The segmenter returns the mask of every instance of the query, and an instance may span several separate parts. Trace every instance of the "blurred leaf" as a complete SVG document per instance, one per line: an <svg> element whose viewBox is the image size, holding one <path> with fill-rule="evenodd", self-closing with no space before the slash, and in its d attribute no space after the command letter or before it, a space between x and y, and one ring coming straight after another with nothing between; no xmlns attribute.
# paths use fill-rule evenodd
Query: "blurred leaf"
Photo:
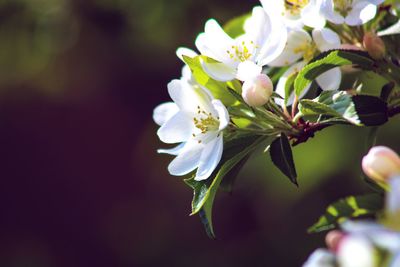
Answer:
<svg viewBox="0 0 400 267"><path fill-rule="evenodd" d="M384 30L378 32L378 36L392 35L396 34L400 34L400 19L398 22Z"/></svg>
<svg viewBox="0 0 400 267"><path fill-rule="evenodd" d="M207 57L201 56L197 56L193 58L183 55L184 60L191 70L196 81L201 85L208 89L216 99L218 99L222 101L224 105L229 106L236 104L236 99L230 94L229 94L227 90L228 86L236 88L232 83L229 83L217 81L209 77L206 72L202 68L200 60ZM206 58L210 60L212 59Z"/></svg>
<svg viewBox="0 0 400 267"><path fill-rule="evenodd" d="M307 64L299 73L294 83L295 91L296 95L300 96L304 89L313 81L320 75L327 71L336 67L347 65L356 65L365 70L371 70L375 61L369 57L368 53L362 51L350 50L329 50L331 51L324 52L319 55Z"/></svg>
<svg viewBox="0 0 400 267"><path fill-rule="evenodd" d="M265 141L266 137L257 137L252 136L248 137L233 140L224 148L224 153L229 155L224 155L214 179L209 178L209 179L202 181L195 181L193 177L184 181L194 190L194 195L192 203L192 215L201 212L199 211L205 212L201 214L203 224L205 225L207 232L211 238L215 238L212 222L212 209L214 200L218 189L224 177L232 171L236 165L258 147L261 143Z"/></svg>
<svg viewBox="0 0 400 267"><path fill-rule="evenodd" d="M334 228L338 226L338 224L348 219L360 217L361 216L374 215L383 208L383 199L382 195L376 194L369 194L367 195L357 196L353 196L347 197L336 202L328 206L324 215L320 217L317 223L316 223L308 229L308 233L316 233L329 230Z"/></svg>
<svg viewBox="0 0 400 267"><path fill-rule="evenodd" d="M280 137L274 140L269 148L270 153L272 161L281 171L284 174L289 178L292 183L298 186L297 179L297 175L293 158L291 147L288 139L286 135L282 133Z"/></svg>
<svg viewBox="0 0 400 267"><path fill-rule="evenodd" d="M235 38L243 34L244 34L244 24L247 19L251 16L251 13L248 13L232 19L226 23L223 27L224 31L232 38Z"/></svg>
<svg viewBox="0 0 400 267"><path fill-rule="evenodd" d="M395 87L395 83L393 82L387 82L382 88L380 96L383 101L387 102L387 101L389 98Z"/></svg>

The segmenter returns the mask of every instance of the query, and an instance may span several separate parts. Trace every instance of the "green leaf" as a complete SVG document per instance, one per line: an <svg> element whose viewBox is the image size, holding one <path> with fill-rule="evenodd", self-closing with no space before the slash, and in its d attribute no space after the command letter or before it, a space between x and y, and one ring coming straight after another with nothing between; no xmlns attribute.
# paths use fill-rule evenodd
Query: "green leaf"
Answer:
<svg viewBox="0 0 400 267"><path fill-rule="evenodd" d="M372 70L374 63L374 61L366 52L353 50L329 50L331 51L324 52L319 55L314 59L307 64L299 73L294 83L295 92L297 96L300 96L304 89L313 81L320 75L327 71L336 67L347 65L356 65L361 68L365 70Z"/></svg>
<svg viewBox="0 0 400 267"><path fill-rule="evenodd" d="M324 91L316 98L312 100L305 99L300 101L299 109L302 114L306 116L319 116L321 115L337 119L337 123L344 122L349 122L356 125L360 125L360 121L357 113L355 109L355 106L352 100L352 96L343 91L339 92L331 91Z"/></svg>
<svg viewBox="0 0 400 267"><path fill-rule="evenodd" d="M388 110L387 103L381 99L377 97L364 95L359 95L351 97L355 107L355 109L362 124L368 126L378 126L383 124L388 121Z"/></svg>
<svg viewBox="0 0 400 267"><path fill-rule="evenodd" d="M363 216L374 215L383 208L383 199L382 195L378 194L370 194L366 195L358 196L353 196L347 197L336 202L328 206L324 215L320 217L317 223L316 223L308 229L308 233L316 233L329 230L335 228L342 222L348 219L355 218Z"/></svg>
<svg viewBox="0 0 400 267"><path fill-rule="evenodd" d="M377 97L366 95L360 95L352 96L343 91L338 92L330 91L322 92L320 96L312 100L305 99L300 101L299 109L302 114L306 116L321 116L319 115L336 118L338 123L343 122L348 122L360 126L376 126L384 124L388 121L388 108L386 102Z"/></svg>
<svg viewBox="0 0 400 267"><path fill-rule="evenodd" d="M232 38L235 38L245 33L244 28L244 24L247 19L251 16L251 13L248 13L232 19L226 23L223 27L224 31Z"/></svg>
<svg viewBox="0 0 400 267"><path fill-rule="evenodd" d="M248 136L248 137L235 139L225 145L223 158L217 170L215 177L202 181L195 181L193 177L184 181L194 190L194 194L192 202L192 215L201 212L201 219L209 236L213 239L215 236L212 223L212 212L213 204L218 188L219 188L223 178L231 172L240 162L260 145L267 138L263 137Z"/></svg>
<svg viewBox="0 0 400 267"><path fill-rule="evenodd" d="M285 91L284 104L287 105L289 99L294 90L294 82L296 78L298 73L296 72L292 74L287 78L285 85Z"/></svg>
<svg viewBox="0 0 400 267"><path fill-rule="evenodd" d="M281 171L284 174L289 178L292 183L298 186L297 179L297 175L293 158L291 147L288 139L286 135L282 133L280 137L274 140L269 148L270 153L272 161Z"/></svg>
<svg viewBox="0 0 400 267"><path fill-rule="evenodd" d="M227 87L231 88L236 89L238 84L231 82L223 82L217 81L208 76L206 72L203 69L201 65L201 60L214 61L213 59L208 58L204 56L197 56L193 58L183 55L183 58L186 64L188 65L192 72L193 76L199 85L203 86L209 90L215 98L221 100L223 104L227 106L231 106L237 103L236 99L232 95L227 92Z"/></svg>

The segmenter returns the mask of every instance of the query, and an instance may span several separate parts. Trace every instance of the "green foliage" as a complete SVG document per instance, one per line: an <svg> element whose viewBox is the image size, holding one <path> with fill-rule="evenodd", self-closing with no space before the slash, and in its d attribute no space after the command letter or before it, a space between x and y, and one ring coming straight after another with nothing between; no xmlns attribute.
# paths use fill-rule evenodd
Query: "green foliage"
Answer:
<svg viewBox="0 0 400 267"><path fill-rule="evenodd" d="M193 177L184 181L194 190L194 194L192 202L192 215L200 212L201 220L205 227L207 233L211 238L215 238L212 221L212 210L215 197L223 178L233 171L235 175L239 170L234 168L262 143L267 138L261 137L248 136L241 138L235 139L225 145L224 155L213 179L210 178L203 181L196 181Z"/></svg>
<svg viewBox="0 0 400 267"><path fill-rule="evenodd" d="M271 145L269 149L271 158L273 163L289 178L292 183L298 186L297 179L297 175L293 158L291 147L288 139L286 135L282 133L281 136L274 140Z"/></svg>
<svg viewBox="0 0 400 267"><path fill-rule="evenodd" d="M377 97L364 95L358 95L354 96L342 91L340 92L328 91L326 92L322 92L320 96L312 100L305 99L300 101L299 108L302 115L309 116L320 116L327 117L331 123L341 123L345 122L360 126L374 126L384 124L388 119L388 112L387 105L384 101Z"/></svg>
<svg viewBox="0 0 400 267"><path fill-rule="evenodd" d="M247 19L251 16L251 13L248 13L235 18L234 18L226 23L223 27L224 30L230 37L235 38L243 34L244 34L244 24Z"/></svg>
<svg viewBox="0 0 400 267"><path fill-rule="evenodd" d="M299 73L294 83L295 92L297 96L300 96L301 94L308 85L320 75L327 71L336 67L347 65L355 65L360 68L366 70L371 70L374 64L374 60L365 52L353 50L330 50L319 55L304 67Z"/></svg>
<svg viewBox="0 0 400 267"><path fill-rule="evenodd" d="M340 200L328 206L326 210L325 214L320 217L317 223L316 223L308 229L308 233L315 233L324 231L332 229L338 226L342 222L348 219L361 217L362 216L370 216L375 214L383 208L383 197L378 194L367 194L369 195L355 196L350 196Z"/></svg>

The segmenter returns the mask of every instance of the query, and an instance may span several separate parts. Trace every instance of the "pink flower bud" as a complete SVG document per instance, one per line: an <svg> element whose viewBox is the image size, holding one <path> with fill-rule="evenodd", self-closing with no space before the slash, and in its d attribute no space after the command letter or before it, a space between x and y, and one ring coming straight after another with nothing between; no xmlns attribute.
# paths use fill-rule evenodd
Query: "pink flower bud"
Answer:
<svg viewBox="0 0 400 267"><path fill-rule="evenodd" d="M394 151L389 148L382 146L378 146L371 148L367 155L363 157L362 163L362 167L365 174L370 178L376 181L381 182L386 182L390 178L397 174L400 174L400 157Z"/></svg>
<svg viewBox="0 0 400 267"><path fill-rule="evenodd" d="M263 74L258 74L252 78L247 80L243 83L242 90L242 96L244 100L249 106L256 107L262 106L268 102L272 94L273 90L273 83L267 75Z"/></svg>
<svg viewBox="0 0 400 267"><path fill-rule="evenodd" d="M364 35L363 40L363 44L365 48L369 54L372 58L378 60L383 58L386 52L386 48L384 43L382 39L374 33L370 32L369 32Z"/></svg>
<svg viewBox="0 0 400 267"><path fill-rule="evenodd" d="M327 246L331 251L336 252L338 248L340 243L343 239L345 237L345 233L341 231L337 230L333 230L329 232L328 233L325 238L325 242Z"/></svg>

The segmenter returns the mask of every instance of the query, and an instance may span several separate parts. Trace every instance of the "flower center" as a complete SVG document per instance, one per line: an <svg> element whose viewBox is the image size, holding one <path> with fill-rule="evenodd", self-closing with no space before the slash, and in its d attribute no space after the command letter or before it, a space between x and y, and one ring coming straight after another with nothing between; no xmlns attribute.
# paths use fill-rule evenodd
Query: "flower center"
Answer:
<svg viewBox="0 0 400 267"><path fill-rule="evenodd" d="M295 48L293 52L297 54L298 53L302 53L305 61L308 62L312 59L313 59L317 51L317 48L315 44L307 42Z"/></svg>
<svg viewBox="0 0 400 267"><path fill-rule="evenodd" d="M200 130L200 134L205 134L209 131L217 131L219 127L219 117L215 118L212 114L212 112L208 113L203 110L198 105L197 110L197 116L193 118L193 121L196 128ZM194 132L192 135L194 137L198 136ZM199 140L197 141L200 143L203 141Z"/></svg>
<svg viewBox="0 0 400 267"><path fill-rule="evenodd" d="M285 0L284 3L285 9L292 15L299 15L302 8L304 8L309 2L309 0Z"/></svg>
<svg viewBox="0 0 400 267"><path fill-rule="evenodd" d="M352 9L353 0L333 0L334 6L334 10L343 16L346 17L348 14Z"/></svg>
<svg viewBox="0 0 400 267"><path fill-rule="evenodd" d="M242 62L246 61L252 57L252 51L258 47L253 41L245 42L247 41L242 41L240 45L232 45L230 49L226 51L230 58L236 61Z"/></svg>

